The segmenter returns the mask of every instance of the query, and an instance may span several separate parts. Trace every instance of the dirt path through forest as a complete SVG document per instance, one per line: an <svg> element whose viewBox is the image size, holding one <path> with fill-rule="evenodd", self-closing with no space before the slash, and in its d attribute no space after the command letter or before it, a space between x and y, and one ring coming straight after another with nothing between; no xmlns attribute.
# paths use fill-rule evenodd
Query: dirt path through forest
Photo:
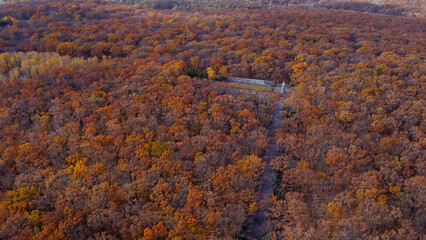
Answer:
<svg viewBox="0 0 426 240"><path fill-rule="evenodd" d="M270 164L271 160L277 157L279 153L278 147L276 143L276 130L281 127L281 119L280 112L282 111L283 103L283 97L281 97L280 100L275 102L277 107L275 111L272 124L272 128L268 137L268 142L263 159L265 161L266 165L260 181L259 192L258 191L259 196L260 208L256 211L248 222L246 235L241 239L262 239L262 237L265 233L267 229L268 219L266 212L268 208L266 201L270 198L272 190L272 181L274 172Z"/></svg>

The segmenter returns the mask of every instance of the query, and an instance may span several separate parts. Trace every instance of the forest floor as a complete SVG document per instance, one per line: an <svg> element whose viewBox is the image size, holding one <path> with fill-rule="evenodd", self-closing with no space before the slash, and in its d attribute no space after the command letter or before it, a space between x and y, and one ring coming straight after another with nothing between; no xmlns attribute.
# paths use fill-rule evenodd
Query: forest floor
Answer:
<svg viewBox="0 0 426 240"><path fill-rule="evenodd" d="M272 182L274 171L270 164L271 160L275 158L279 155L279 151L278 147L276 143L276 134L277 130L281 127L281 113L283 106L283 96L277 101L275 102L276 106L270 133L268 137L268 142L263 159L266 164L263 172L261 176L260 184L258 193L260 206L256 212L252 216L249 220L247 224L247 229L245 235L242 239L262 239L263 235L267 232L269 222L267 213L268 207L267 202L271 196L272 190Z"/></svg>

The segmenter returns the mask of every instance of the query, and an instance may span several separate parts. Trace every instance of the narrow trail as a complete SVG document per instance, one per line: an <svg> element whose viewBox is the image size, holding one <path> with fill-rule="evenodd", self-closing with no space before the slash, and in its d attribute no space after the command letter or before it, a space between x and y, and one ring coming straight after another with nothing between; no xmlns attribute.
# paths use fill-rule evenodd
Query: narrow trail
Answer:
<svg viewBox="0 0 426 240"><path fill-rule="evenodd" d="M259 189L259 198L260 208L256 211L248 222L246 237L241 239L261 239L265 233L267 229L268 217L266 214L268 207L265 203L270 198L272 190L272 181L274 172L270 164L271 160L277 157L279 153L278 147L276 143L276 130L281 127L281 118L280 113L283 107L283 97L281 97L280 100L275 102L277 107L274 113L270 134L268 137L268 142L263 159L266 164L264 171L261 177Z"/></svg>

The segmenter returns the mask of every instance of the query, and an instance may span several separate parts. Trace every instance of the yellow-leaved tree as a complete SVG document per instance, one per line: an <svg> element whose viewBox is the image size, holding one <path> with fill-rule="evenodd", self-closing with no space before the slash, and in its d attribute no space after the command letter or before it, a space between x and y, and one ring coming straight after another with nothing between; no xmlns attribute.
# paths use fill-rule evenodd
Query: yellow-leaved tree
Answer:
<svg viewBox="0 0 426 240"><path fill-rule="evenodd" d="M211 80L215 80L216 76L216 74L214 70L210 67L207 68L208 79Z"/></svg>

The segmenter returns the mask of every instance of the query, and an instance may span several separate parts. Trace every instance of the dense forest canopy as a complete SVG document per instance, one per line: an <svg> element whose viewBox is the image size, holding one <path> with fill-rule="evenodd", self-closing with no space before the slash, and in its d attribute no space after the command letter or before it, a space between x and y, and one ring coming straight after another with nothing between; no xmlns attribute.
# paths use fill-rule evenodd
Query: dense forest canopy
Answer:
<svg viewBox="0 0 426 240"><path fill-rule="evenodd" d="M263 239L423 239L426 234L426 138L425 19L322 8L303 8L291 6L277 6L273 8L200 9L196 10L146 8L114 2L74 0L64 1L4 3L0 6L0 239L248 239L249 219L263 206L267 206L268 220ZM266 79L294 86L282 101L283 111L276 111L280 96L272 93L236 88L206 79L216 75ZM274 173L271 197L262 203L258 193L265 164L265 151L271 142L278 147L279 155L271 163ZM274 135L271 127L275 111L282 117L278 131Z"/></svg>

